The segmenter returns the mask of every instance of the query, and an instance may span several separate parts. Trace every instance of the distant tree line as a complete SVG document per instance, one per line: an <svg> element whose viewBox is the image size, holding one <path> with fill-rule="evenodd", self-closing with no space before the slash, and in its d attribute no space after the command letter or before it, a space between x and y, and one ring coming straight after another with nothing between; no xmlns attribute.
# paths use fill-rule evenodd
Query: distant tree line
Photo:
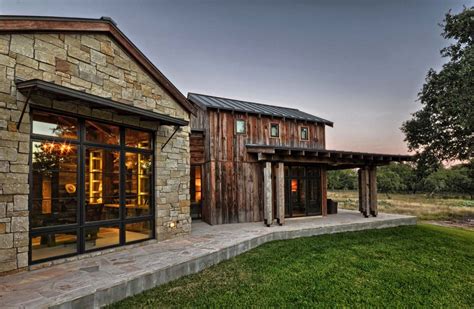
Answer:
<svg viewBox="0 0 474 309"><path fill-rule="evenodd" d="M468 195L472 200L474 197L474 160L469 161L471 162L454 165L448 168L441 166L434 170L415 168L414 165L396 163L377 168L377 183L378 191L382 193L424 193L431 195L442 193L450 193L464 195ZM328 172L328 190L357 190L358 186L358 178L356 170L336 170Z"/></svg>

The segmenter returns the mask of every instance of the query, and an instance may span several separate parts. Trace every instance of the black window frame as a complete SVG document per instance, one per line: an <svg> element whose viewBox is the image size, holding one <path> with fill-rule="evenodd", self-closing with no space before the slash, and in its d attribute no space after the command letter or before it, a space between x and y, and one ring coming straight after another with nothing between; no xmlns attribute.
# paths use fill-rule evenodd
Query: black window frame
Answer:
<svg viewBox="0 0 474 309"><path fill-rule="evenodd" d="M33 173L32 162L33 151L32 146L33 142L41 142L45 141L60 142L66 142L77 146L77 189L79 193L76 212L76 224L58 225L32 228L30 219L29 236L29 248L28 257L29 265L33 265L50 261L108 249L141 242L156 239L155 218L155 140L155 131L148 129L126 124L120 124L95 117L90 117L67 112L60 111L39 107L32 107L30 111L31 119L30 123L29 182L32 186ZM119 217L115 219L96 221L86 221L84 207L85 197L85 155L87 147L94 147L119 151L120 156L119 181ZM125 179L126 175L125 160L125 154L127 152L147 154L151 155L152 164L149 214L135 217L126 217L125 201L126 199L125 188ZM32 238L45 233L58 233L70 231L74 229L77 233L76 253L60 255L32 261ZM33 133L33 115L35 111L63 116L73 117L78 120L78 139L69 139ZM117 224L120 228L119 235L119 244L89 250L85 250L85 229L93 227L105 227ZM118 126L120 131L120 141L118 145L97 143L86 141L85 124L86 120L94 121L107 124ZM151 134L151 145L150 149L129 147L125 146L125 129L131 129L146 132ZM142 222L150 221L151 231L151 237L134 241L127 242L125 237L126 229L126 224ZM28 207L30 214L30 218L33 204L32 196L34 191L30 187L29 194Z"/></svg>

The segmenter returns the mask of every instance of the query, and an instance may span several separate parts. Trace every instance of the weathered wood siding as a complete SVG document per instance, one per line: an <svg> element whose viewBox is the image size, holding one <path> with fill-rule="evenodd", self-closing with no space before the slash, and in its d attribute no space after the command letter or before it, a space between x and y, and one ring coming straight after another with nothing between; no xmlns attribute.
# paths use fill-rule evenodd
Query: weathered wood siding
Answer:
<svg viewBox="0 0 474 309"><path fill-rule="evenodd" d="M245 144L280 145L305 148L325 148L325 129L324 125L268 117L208 109L199 111L196 116L191 117L191 128L195 130L191 137L191 163L204 162L203 175L203 219L207 222L213 224L263 221L263 163L257 161L254 153L248 155ZM246 121L246 134L235 134L235 123L238 118ZM271 123L279 123L280 134L278 138L270 137L270 127ZM300 127L307 127L309 131L309 141L300 141ZM200 143L197 132L202 130L201 141ZM204 154L198 153L204 147Z"/></svg>

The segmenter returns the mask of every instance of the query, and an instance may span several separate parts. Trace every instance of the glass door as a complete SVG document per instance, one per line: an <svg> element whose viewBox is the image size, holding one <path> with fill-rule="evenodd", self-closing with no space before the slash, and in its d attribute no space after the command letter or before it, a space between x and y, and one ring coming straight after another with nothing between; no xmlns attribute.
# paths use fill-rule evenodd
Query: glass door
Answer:
<svg viewBox="0 0 474 309"><path fill-rule="evenodd" d="M320 169L317 167L293 166L285 166L285 217L294 217L312 215L321 215L321 199L320 176Z"/></svg>

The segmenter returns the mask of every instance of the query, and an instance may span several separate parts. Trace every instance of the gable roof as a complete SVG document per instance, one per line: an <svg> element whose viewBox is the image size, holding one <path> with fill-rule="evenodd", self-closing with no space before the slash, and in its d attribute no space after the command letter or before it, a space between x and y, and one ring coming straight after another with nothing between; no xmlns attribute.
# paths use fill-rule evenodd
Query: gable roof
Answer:
<svg viewBox="0 0 474 309"><path fill-rule="evenodd" d="M188 100L194 103L204 109L209 108L247 113L270 116L281 118L300 120L318 123L322 123L329 126L333 127L333 122L324 119L301 111L297 109L251 102L213 96L194 93L188 93Z"/></svg>
<svg viewBox="0 0 474 309"><path fill-rule="evenodd" d="M34 32L49 32L104 33L110 35L148 74L186 110L191 113L195 114L195 108L186 98L163 74L119 29L114 21L108 17L101 17L100 19L84 18L51 17L41 16L0 16L0 32L16 33L21 32L29 33Z"/></svg>

